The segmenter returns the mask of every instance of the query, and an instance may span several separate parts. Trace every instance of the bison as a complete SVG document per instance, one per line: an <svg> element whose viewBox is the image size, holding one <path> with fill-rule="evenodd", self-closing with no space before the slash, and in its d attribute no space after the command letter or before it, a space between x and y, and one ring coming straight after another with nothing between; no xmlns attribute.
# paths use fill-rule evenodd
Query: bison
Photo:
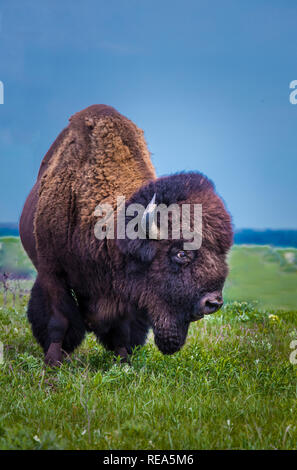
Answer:
<svg viewBox="0 0 297 470"><path fill-rule="evenodd" d="M104 346L126 361L134 346L143 345L150 326L153 330L156 345L163 354L172 354L179 350L185 342L190 323L218 310L223 305L222 290L228 271L225 257L232 244L233 236L231 218L210 180L199 172L183 173L157 178L150 157L142 130L112 107L101 105L93 105L71 117L69 125L60 134L43 159L36 182L25 203L20 222L20 236L24 247L36 268L37 274L28 305L28 317L35 337L43 349L46 364L59 365L65 354L70 354L82 341L86 332L93 332ZM115 207L118 195L124 196L127 204L136 203L152 208L152 200L157 204L201 204L203 209L202 226L202 246L195 250L184 250L184 238L176 239L169 235L167 239L145 237L96 238L94 231L97 220L94 214L98 205L103 202ZM126 215L125 224L132 218ZM158 228L158 219L153 223Z"/></svg>

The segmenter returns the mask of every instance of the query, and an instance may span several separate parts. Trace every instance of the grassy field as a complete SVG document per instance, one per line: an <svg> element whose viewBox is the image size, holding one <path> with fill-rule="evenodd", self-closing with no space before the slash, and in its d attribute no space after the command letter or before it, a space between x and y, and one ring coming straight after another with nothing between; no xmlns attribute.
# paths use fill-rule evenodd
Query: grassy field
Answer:
<svg viewBox="0 0 297 470"><path fill-rule="evenodd" d="M34 276L35 270L30 260L27 256L21 244L19 237L10 236L8 237L0 237L0 272L4 271L15 276Z"/></svg>
<svg viewBox="0 0 297 470"><path fill-rule="evenodd" d="M286 313L282 312L262 313L245 303L235 303L225 306L223 311L192 325L186 346L177 354L167 357L158 352L151 338L145 347L135 352L131 366L114 363L111 355L103 350L91 334L69 361L57 371L43 368L41 351L33 340L26 321L24 307L0 309L1 340L4 344L4 362L0 368L0 449L264 449L296 449L297 439L297 366L290 363L290 342L297 339L296 312Z"/></svg>
<svg viewBox="0 0 297 470"><path fill-rule="evenodd" d="M297 309L297 249L291 248L274 248L267 246L243 246L235 245L232 249L229 262L230 266L230 274L227 280L225 290L225 297L226 301L241 300L258 301L259 307L270 308Z"/></svg>
<svg viewBox="0 0 297 470"><path fill-rule="evenodd" d="M130 366L115 363L111 354L103 350L92 335L88 335L82 345L59 370L44 369L42 352L32 337L26 318L27 295L16 297L12 306L13 297L8 295L4 306L0 296L0 339L4 346L4 360L0 367L0 449L289 449L297 449L297 365L290 363L291 342L297 340L296 277L296 250L278 250L267 247L234 247L230 258L231 270L225 294L229 301L221 311L201 321L191 325L186 345L179 353L167 357L158 352L151 335L146 346L134 352ZM247 303L245 299L258 300L258 304Z"/></svg>

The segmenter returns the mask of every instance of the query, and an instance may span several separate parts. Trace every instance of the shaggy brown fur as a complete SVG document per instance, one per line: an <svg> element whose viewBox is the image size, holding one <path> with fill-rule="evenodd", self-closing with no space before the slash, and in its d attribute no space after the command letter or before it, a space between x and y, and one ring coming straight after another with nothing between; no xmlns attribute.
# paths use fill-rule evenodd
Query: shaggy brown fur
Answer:
<svg viewBox="0 0 297 470"><path fill-rule="evenodd" d="M46 156L42 164L44 168L42 171L37 209L35 219L35 229L37 244L42 243L42 234L39 238L37 227L43 226L53 230L55 238L59 238L67 244L73 229L72 213L75 212L75 224L79 225L81 237L88 236L93 230L96 220L93 214L97 204L104 202L115 206L117 194L124 195L127 199L141 186L149 180L155 178L155 171L152 165L142 131L126 118L122 116L112 108L101 105L94 105L74 115L70 120L70 124L50 156Z"/></svg>
<svg viewBox="0 0 297 470"><path fill-rule="evenodd" d="M81 342L86 330L93 331L104 345L125 359L134 347L144 343L149 326L153 327L156 344L163 353L172 353L180 349L185 340L189 323L221 307L221 292L227 272L225 256L232 243L232 230L230 218L210 181L198 172L156 179L142 131L111 107L96 104L73 116L68 127L62 132L43 159L37 181L25 204L20 224L21 239L38 272L28 307L28 316L35 336L45 351L47 363L56 364L62 360L62 350L69 354ZM184 240L98 240L93 234L97 220L93 212L98 204L107 202L115 206L117 195L125 196L127 200L147 205L155 192L158 204L203 203L203 241L201 250L187 253L182 263L178 256Z"/></svg>

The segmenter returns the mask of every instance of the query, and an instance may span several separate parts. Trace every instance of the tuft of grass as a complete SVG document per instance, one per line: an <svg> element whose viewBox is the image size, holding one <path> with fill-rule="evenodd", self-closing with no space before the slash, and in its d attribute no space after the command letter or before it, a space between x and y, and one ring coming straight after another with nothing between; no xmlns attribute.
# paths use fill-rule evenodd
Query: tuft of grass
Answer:
<svg viewBox="0 0 297 470"><path fill-rule="evenodd" d="M147 345L134 351L130 366L115 362L111 353L105 351L96 341L93 335L88 335L82 345L59 369L44 369L42 353L32 336L25 314L25 306L0 308L0 340L4 345L4 363L0 365L0 449L295 449L297 441L297 366L289 362L291 340L297 339L297 326L296 311L261 310L246 302L234 302L228 304L219 312L191 325L187 342L181 351L172 356L163 356L155 347L151 333Z"/></svg>

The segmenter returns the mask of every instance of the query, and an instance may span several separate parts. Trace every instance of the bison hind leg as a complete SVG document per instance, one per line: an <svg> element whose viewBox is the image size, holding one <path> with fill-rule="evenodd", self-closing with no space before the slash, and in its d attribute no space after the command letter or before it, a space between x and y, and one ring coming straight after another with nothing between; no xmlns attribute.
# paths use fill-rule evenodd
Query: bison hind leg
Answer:
<svg viewBox="0 0 297 470"><path fill-rule="evenodd" d="M27 314L32 330L34 336L43 349L44 353L46 353L50 347L51 341L48 329L49 321L51 317L51 307L49 299L43 289L38 278L37 277L32 289L28 307ZM70 321L69 326L64 337L62 345L62 349L65 353L69 354L74 351L74 349L80 345L84 338L85 334L85 329L82 322L74 327Z"/></svg>
<svg viewBox="0 0 297 470"><path fill-rule="evenodd" d="M34 336L45 352L47 351L50 345L50 339L48 333L48 324L50 317L49 305L44 292L37 277L35 282L32 288L30 298L28 305L27 313L28 319L31 325L32 331Z"/></svg>

